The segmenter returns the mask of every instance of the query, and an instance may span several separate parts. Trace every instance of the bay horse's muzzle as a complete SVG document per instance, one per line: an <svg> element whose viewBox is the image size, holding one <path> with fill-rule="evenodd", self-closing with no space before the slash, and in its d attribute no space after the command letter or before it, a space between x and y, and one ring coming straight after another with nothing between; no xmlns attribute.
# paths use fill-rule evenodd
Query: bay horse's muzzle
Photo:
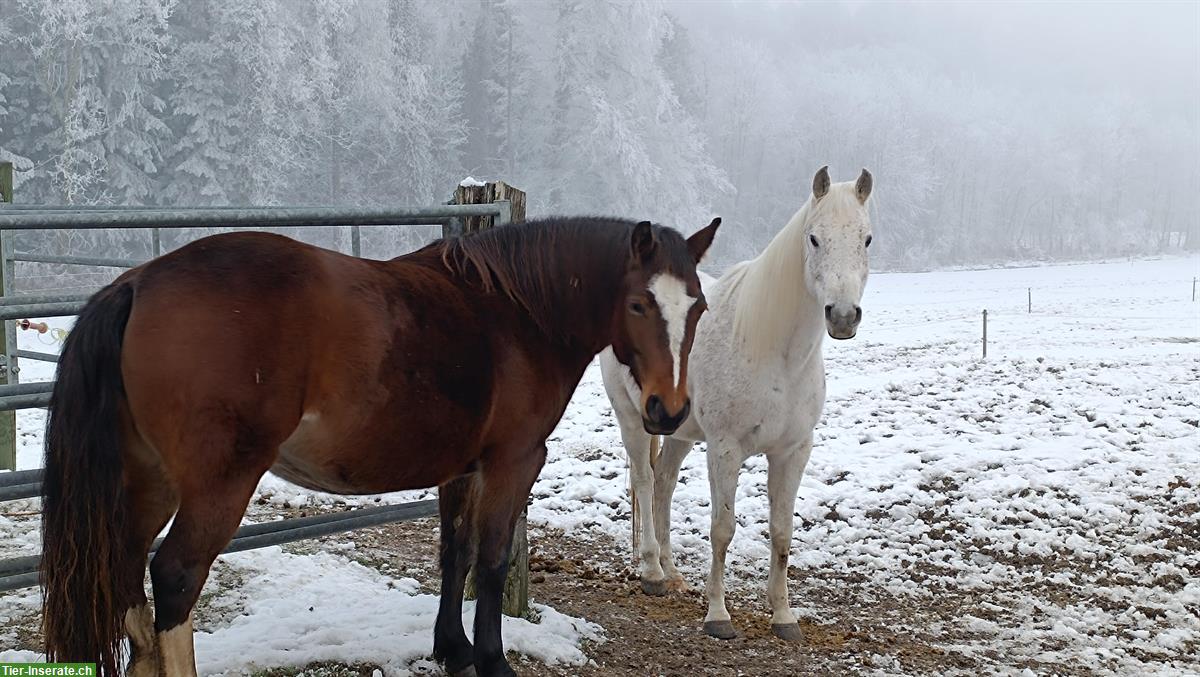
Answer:
<svg viewBox="0 0 1200 677"><path fill-rule="evenodd" d="M661 398L656 395L650 395L647 400L645 413L643 415L643 425L647 433L654 435L669 435L674 433L690 415L690 398L685 400L681 409L674 415L669 414Z"/></svg>

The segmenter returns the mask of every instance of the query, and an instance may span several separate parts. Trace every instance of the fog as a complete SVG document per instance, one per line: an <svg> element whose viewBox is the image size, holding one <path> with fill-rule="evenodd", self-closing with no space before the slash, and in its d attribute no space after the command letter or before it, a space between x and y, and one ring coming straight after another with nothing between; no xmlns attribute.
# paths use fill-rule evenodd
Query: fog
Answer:
<svg viewBox="0 0 1200 677"><path fill-rule="evenodd" d="M271 204L427 204L443 200L462 177L501 179L528 191L531 217L560 213L598 213L659 221L690 233L718 214L726 220L711 263L718 268L755 255L807 197L814 171L829 164L835 180L853 180L864 166L874 173L872 266L885 270L1180 253L1200 249L1200 5L1195 3L703 2L574 2L357 0L0 0L0 158L15 162L21 202L186 205ZM141 246L89 234L70 243L120 249ZM32 238L29 248L61 247L64 242Z"/></svg>

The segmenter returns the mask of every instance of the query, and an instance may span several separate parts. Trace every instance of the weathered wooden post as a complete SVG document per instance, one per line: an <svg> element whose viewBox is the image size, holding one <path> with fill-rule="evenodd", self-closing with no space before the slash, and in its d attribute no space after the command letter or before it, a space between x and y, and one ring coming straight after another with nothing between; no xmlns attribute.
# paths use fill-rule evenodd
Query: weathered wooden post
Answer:
<svg viewBox="0 0 1200 677"><path fill-rule="evenodd" d="M1027 297L1027 311L1030 315L1032 311L1032 301L1031 288L1028 288L1027 291L1028 296Z"/></svg>
<svg viewBox="0 0 1200 677"><path fill-rule="evenodd" d="M505 201L510 204L509 222L519 222L525 220L526 208L526 196L524 192L509 185L502 181L465 185L459 185L455 191L452 204L488 204ZM492 216L463 217L463 233L472 233L492 227L495 220Z"/></svg>
<svg viewBox="0 0 1200 677"><path fill-rule="evenodd" d="M503 214L498 218L490 216L466 217L461 218L461 233L467 234L488 229L500 223L525 221L526 211L526 197L524 192L501 181L468 185L459 185L455 191L451 204L490 204L500 202L508 203L508 215ZM503 593L502 610L505 615L516 617L529 617L529 557L527 527L527 514L523 510L516 523L510 554L508 575ZM476 597L474 568L467 576L465 595L469 600Z"/></svg>
<svg viewBox="0 0 1200 677"><path fill-rule="evenodd" d="M0 366L0 386L17 382L16 347L16 329L14 320L0 322L0 346L3 362ZM2 411L0 415L0 470L16 470L16 411ZM12 243L12 233L0 230L0 296L8 295L12 291L14 266L11 256L13 252ZM13 203L14 183L12 162L0 162L0 210Z"/></svg>

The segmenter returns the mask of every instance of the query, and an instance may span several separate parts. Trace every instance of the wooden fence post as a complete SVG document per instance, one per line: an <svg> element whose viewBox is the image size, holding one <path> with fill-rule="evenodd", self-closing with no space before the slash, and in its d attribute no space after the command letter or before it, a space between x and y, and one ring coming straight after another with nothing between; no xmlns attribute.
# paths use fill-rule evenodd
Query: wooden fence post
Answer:
<svg viewBox="0 0 1200 677"><path fill-rule="evenodd" d="M524 192L501 181L472 185L461 185L456 188L452 204L489 204L499 201L509 201L511 205L511 222L524 221L526 212L526 196ZM487 229L494 225L494 216L477 216L463 218L463 234Z"/></svg>
<svg viewBox="0 0 1200 677"><path fill-rule="evenodd" d="M529 617L529 558L526 511L522 511L516 523L510 553L508 574L503 593L502 610L505 615L516 617ZM500 201L510 201L510 222L525 221L526 211L526 197L524 192L500 181L474 185L461 185L456 188L451 204L488 204ZM494 216L480 217L463 217L461 225L463 235L494 227ZM466 579L465 598L472 599L476 598L475 574L473 566Z"/></svg>
<svg viewBox="0 0 1200 677"><path fill-rule="evenodd" d="M986 359L987 355L987 324L988 312L985 308L982 312L982 357Z"/></svg>
<svg viewBox="0 0 1200 677"><path fill-rule="evenodd" d="M0 325L0 348L3 352L3 363L0 367L0 386L17 382L16 367L16 329L14 321L2 321ZM0 470L16 470L16 411L2 411L0 415ZM0 297L12 292L14 264L11 259L12 249L12 233L0 230ZM0 162L0 210L12 203L14 190L13 165L9 162Z"/></svg>

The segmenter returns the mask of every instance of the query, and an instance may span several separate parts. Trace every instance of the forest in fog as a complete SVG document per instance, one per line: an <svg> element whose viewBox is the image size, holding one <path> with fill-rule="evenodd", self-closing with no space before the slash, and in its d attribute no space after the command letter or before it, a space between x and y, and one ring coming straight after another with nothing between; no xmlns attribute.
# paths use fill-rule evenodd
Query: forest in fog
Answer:
<svg viewBox="0 0 1200 677"><path fill-rule="evenodd" d="M444 201L461 178L502 179L528 192L530 215L596 213L655 220L690 233L718 214L726 220L716 249L718 266L754 255L807 197L815 169L828 163L836 180L852 180L864 166L875 175L873 266L885 269L1170 253L1200 249L1200 12L1194 3L1085 4L700 2L463 0L0 0L0 159L16 163L18 200L25 203L147 205L324 204L332 205L425 204Z"/></svg>

